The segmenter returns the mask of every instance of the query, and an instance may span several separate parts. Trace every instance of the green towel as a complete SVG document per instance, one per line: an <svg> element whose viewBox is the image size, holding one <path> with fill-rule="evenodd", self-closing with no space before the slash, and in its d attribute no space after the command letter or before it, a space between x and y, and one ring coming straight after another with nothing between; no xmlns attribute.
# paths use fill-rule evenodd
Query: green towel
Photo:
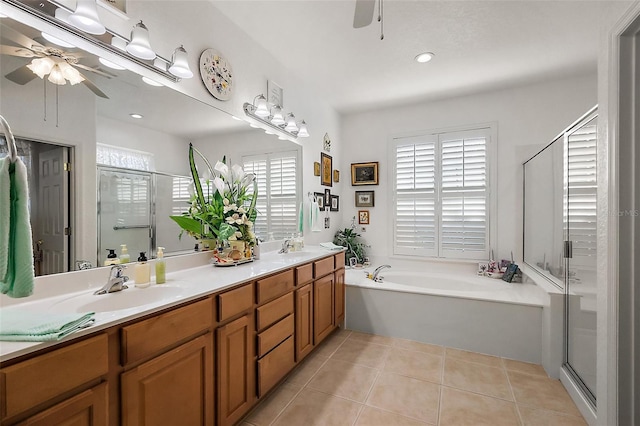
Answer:
<svg viewBox="0 0 640 426"><path fill-rule="evenodd" d="M88 327L94 322L94 312L69 314L47 313L40 313L32 311L25 311L17 309L7 308L0 310L0 341L55 341L63 338L77 330Z"/></svg>
<svg viewBox="0 0 640 426"><path fill-rule="evenodd" d="M32 237L28 205L28 188L26 167L19 158L13 164L7 156L0 160L0 205L4 206L1 210L3 214L0 220L0 234L8 236L0 239L0 291L12 297L26 297L33 293L34 276L32 242ZM8 210L8 216L5 216L6 210Z"/></svg>

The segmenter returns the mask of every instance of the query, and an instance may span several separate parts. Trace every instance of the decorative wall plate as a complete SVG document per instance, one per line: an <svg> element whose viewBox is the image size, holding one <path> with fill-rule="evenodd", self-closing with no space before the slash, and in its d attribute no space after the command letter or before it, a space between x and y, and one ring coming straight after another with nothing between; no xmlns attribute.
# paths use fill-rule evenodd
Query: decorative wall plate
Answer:
<svg viewBox="0 0 640 426"><path fill-rule="evenodd" d="M200 72L201 78L208 91L217 99L225 101L230 99L232 95L233 85L233 74L231 64L218 52L214 49L207 49L201 54L200 61Z"/></svg>

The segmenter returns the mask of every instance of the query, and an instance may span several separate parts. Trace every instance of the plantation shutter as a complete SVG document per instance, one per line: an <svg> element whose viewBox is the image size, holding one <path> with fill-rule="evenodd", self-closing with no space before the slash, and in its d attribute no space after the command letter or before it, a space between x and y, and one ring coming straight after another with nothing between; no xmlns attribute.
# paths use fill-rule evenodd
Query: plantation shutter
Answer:
<svg viewBox="0 0 640 426"><path fill-rule="evenodd" d="M596 177L597 157L596 153L597 131L596 118L589 123L575 132L570 134L565 145L566 160L568 164L566 180L568 187L568 195L565 200L565 211L568 216L566 221L569 231L569 239L573 241L573 258L578 261L582 258L590 263L596 255L596 207L597 181Z"/></svg>
<svg viewBox="0 0 640 426"><path fill-rule="evenodd" d="M440 134L441 156L441 226L440 230L441 250L441 255L445 257L482 258L486 252L488 247L488 228L487 205L488 201L487 178L487 146L488 132L480 131Z"/></svg>
<svg viewBox="0 0 640 426"><path fill-rule="evenodd" d="M171 177L172 181L172 200L171 215L179 215L189 210L189 203L191 196L189 191L189 187L193 179L185 177L175 176Z"/></svg>

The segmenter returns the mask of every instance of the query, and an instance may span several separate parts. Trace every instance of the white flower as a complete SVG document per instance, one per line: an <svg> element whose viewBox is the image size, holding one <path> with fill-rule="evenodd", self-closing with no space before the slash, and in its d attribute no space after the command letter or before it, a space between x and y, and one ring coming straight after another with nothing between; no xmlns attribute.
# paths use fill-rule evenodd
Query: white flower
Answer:
<svg viewBox="0 0 640 426"><path fill-rule="evenodd" d="M226 207L227 206L230 204L230 201L226 198L223 199L223 203Z"/></svg>
<svg viewBox="0 0 640 426"><path fill-rule="evenodd" d="M242 214L246 213L246 210L242 207L240 207L237 209L238 213Z"/></svg>
<svg viewBox="0 0 640 426"><path fill-rule="evenodd" d="M242 233L240 231L236 231L234 234L235 237L238 238L242 237Z"/></svg>
<svg viewBox="0 0 640 426"><path fill-rule="evenodd" d="M232 179L230 179L234 182L240 182L244 179L245 175L245 173L243 169L240 165L236 164L235 163L232 167Z"/></svg>
<svg viewBox="0 0 640 426"><path fill-rule="evenodd" d="M220 173L220 174L223 179L228 181L230 176L229 175L229 168L223 163L219 161L218 161L214 167L214 171L215 170Z"/></svg>
<svg viewBox="0 0 640 426"><path fill-rule="evenodd" d="M241 219L240 219L238 214L236 213L234 213L234 214L226 218L225 221L230 224L237 223L239 222L237 222L239 219L241 224Z"/></svg>
<svg viewBox="0 0 640 426"><path fill-rule="evenodd" d="M235 223L239 225L242 225L243 224L243 220L240 218L239 218L235 220Z"/></svg>
<svg viewBox="0 0 640 426"><path fill-rule="evenodd" d="M224 192L224 181L219 177L215 177L213 180L213 184L217 191L222 195Z"/></svg>
<svg viewBox="0 0 640 426"><path fill-rule="evenodd" d="M255 178L255 176L256 175L248 173L250 174L246 174L240 183L243 188L247 188L249 185L249 184L253 182Z"/></svg>

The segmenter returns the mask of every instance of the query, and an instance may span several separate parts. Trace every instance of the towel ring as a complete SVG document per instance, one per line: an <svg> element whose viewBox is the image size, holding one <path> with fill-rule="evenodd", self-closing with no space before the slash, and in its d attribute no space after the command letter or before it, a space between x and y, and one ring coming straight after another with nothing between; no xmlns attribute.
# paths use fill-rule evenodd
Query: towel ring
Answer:
<svg viewBox="0 0 640 426"><path fill-rule="evenodd" d="M0 117L0 126L5 136L7 142L9 153L9 157L11 162L15 162L17 159L17 149L14 137L12 133L9 125L5 119L1 114Z"/></svg>

